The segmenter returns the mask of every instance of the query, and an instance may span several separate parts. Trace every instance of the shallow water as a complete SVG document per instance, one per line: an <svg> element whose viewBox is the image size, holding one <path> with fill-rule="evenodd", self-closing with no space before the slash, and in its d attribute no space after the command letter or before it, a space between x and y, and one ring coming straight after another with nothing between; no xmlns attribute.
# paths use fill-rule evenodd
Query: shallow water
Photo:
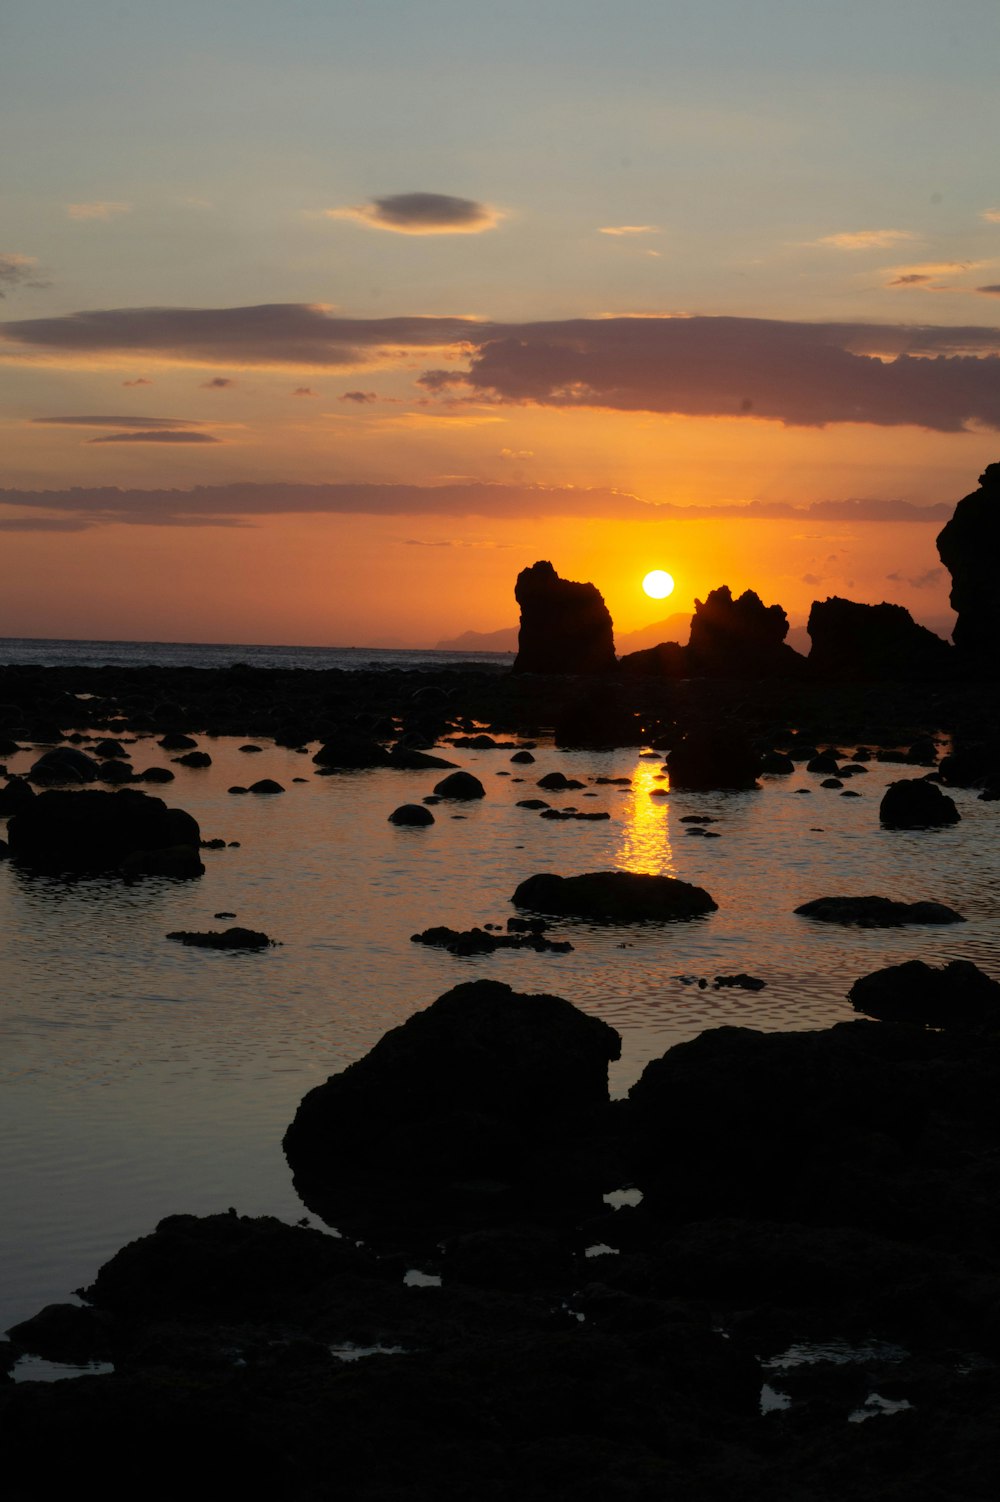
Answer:
<svg viewBox="0 0 1000 1502"><path fill-rule="evenodd" d="M452 759L481 776L488 796L478 804L438 804L431 828L399 828L386 822L391 809L429 793L439 773L379 771L318 777L309 757L265 743L261 755L240 754L236 740L202 737L212 768L176 768L176 782L153 791L198 817L204 837L239 841L239 848L203 852L207 874L197 882L46 879L0 865L0 942L3 948L0 1168L5 1213L0 1229L0 1259L5 1270L0 1329L89 1281L110 1253L169 1213L225 1210L302 1217L279 1143L304 1091L359 1057L386 1031L460 981L489 976L525 991L551 991L608 1020L623 1036L622 1060L612 1068L612 1090L624 1094L649 1059L706 1028L728 1023L776 1030L822 1026L853 1016L845 994L858 975L916 956L937 964L963 957L1000 977L998 807L958 790L962 824L941 831L883 832L876 811L883 786L918 770L878 764L848 785L863 796L847 800L801 769L789 778L766 778L759 793L653 795L661 765L634 752L564 753L541 745L535 766L511 765L508 751L456 751ZM662 872L707 887L719 911L681 924L610 928L556 921L553 936L572 940L570 955L513 951L463 959L410 942L410 934L432 925L504 924L515 884L535 871L577 872L609 868ZM838 928L794 916L793 907L816 896L869 894L944 901L966 915L966 924L881 931ZM540 793L555 806L610 811L608 822L553 822L514 805L556 766L597 795ZM189 949L165 938L169 930L224 928L233 923L267 931L281 946L254 955ZM231 797L227 788L272 776L287 788L280 797ZM764 990L713 989L713 977L744 971L765 980ZM137 769L171 760L150 738L131 748ZM713 815L718 840L688 835L685 814ZM592 785L597 775L633 777L628 789ZM26 769L36 753L7 759L11 772Z"/></svg>

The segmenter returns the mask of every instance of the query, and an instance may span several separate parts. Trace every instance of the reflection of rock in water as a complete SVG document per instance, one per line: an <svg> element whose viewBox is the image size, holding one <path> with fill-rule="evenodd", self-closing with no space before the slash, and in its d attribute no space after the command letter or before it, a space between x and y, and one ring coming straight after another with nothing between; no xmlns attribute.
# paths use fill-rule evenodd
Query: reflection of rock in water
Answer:
<svg viewBox="0 0 1000 1502"><path fill-rule="evenodd" d="M954 515L937 537L937 548L942 561L952 575L951 604L958 614L952 638L962 655L976 671L995 676L1000 670L1000 590L997 586L997 562L1000 555L1000 462L988 466L979 479L979 489L958 501Z"/></svg>

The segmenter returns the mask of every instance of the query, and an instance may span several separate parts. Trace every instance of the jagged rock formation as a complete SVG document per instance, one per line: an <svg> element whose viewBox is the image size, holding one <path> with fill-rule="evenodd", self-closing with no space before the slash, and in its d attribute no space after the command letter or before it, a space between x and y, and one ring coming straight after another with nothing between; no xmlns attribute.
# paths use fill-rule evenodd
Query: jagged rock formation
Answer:
<svg viewBox="0 0 1000 1502"><path fill-rule="evenodd" d="M696 600L686 657L689 675L715 677L787 677L804 669L804 659L784 642L789 627L786 613L780 605L765 606L758 595L749 589L734 599L728 586L724 585L709 593L704 602Z"/></svg>
<svg viewBox="0 0 1000 1502"><path fill-rule="evenodd" d="M953 671L954 649L928 629L914 622L907 609L894 603L864 604L834 596L812 604L807 626L812 645L808 662L815 677L837 681L917 681L942 678Z"/></svg>
<svg viewBox="0 0 1000 1502"><path fill-rule="evenodd" d="M952 575L951 606L959 613L952 638L962 657L978 671L995 676L1000 668L1000 593L996 585L996 561L1000 544L1000 462L989 465L979 479L979 489L958 502L953 516L936 539L941 560Z"/></svg>
<svg viewBox="0 0 1000 1502"><path fill-rule="evenodd" d="M519 573L514 594L521 611L517 658L513 666L513 672L558 673L600 673L613 671L616 667L612 621L602 596L594 585L561 579L549 561L539 561Z"/></svg>

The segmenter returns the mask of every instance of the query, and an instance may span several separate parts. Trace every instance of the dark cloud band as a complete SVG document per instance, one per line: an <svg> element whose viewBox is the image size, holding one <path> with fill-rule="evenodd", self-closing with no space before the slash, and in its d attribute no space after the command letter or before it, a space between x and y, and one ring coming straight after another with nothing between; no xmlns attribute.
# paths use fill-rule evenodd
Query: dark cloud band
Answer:
<svg viewBox="0 0 1000 1502"><path fill-rule="evenodd" d="M976 426L1000 429L1000 330L991 327L814 323L726 317L634 317L503 324L449 317L344 318L317 306L293 304L224 309L129 309L100 311L0 324L0 350L11 356L59 352L71 358L108 353L158 355L192 363L335 369L373 364L402 364L416 351L447 350L466 364L426 372L424 390L502 403L767 419L793 425L820 426L832 423L907 424L954 433Z"/></svg>

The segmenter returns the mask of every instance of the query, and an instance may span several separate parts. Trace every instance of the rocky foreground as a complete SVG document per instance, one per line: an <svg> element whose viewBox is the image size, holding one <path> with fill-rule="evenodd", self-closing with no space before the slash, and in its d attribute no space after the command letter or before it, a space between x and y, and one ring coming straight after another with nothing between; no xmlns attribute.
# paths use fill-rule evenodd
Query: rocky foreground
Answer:
<svg viewBox="0 0 1000 1502"><path fill-rule="evenodd" d="M114 1496L268 1492L283 1498L810 1499L994 1499L1000 1463L1000 988L969 965L858 978L851 997L868 1019L809 1034L710 1030L649 1065L625 1102L608 1100L607 1067L619 1049L615 1031L556 997L522 996L488 981L457 988L386 1036L366 1058L308 1094L285 1135L286 1154L305 1206L341 1234L237 1215L171 1216L100 1269L80 1304L54 1306L10 1332L4 1366L23 1354L113 1364L113 1372L65 1382L0 1385L4 1485L12 1498L38 1498L92 1481ZM0 669L0 730L8 750L36 744L40 768L0 787L0 811L11 815L13 859L56 799L122 799L88 784L152 780L128 766L128 745L183 750L189 732L267 737L295 747L319 741L318 776L349 768L409 766L447 736L555 734L560 746L655 745L680 785L753 786L757 771L840 755L819 748L864 742L907 764L908 799L955 784L1000 792L996 693L970 682L917 685L439 673L295 673L25 669ZM162 810L163 835L134 834L145 870L151 849L196 851L199 835ZM860 898L862 912L815 914L826 921L911 922L881 898ZM82 759L54 770L43 749L70 740ZM558 912L568 899L563 885L526 906ZM928 734L951 736L950 754L935 768Z"/></svg>
<svg viewBox="0 0 1000 1502"><path fill-rule="evenodd" d="M0 1389L7 1495L31 1498L98 1478L120 1495L250 1489L290 1498L835 1498L992 1499L1000 1462L1000 1108L1000 986L979 976L980 1010L947 1016L949 971L902 979L935 986L939 1007L934 1030L915 1020L850 1023L813 1033L767 1034L727 1027L708 1032L651 1063L624 1102L608 1101L606 1064L619 1053L615 1030L555 996L523 996L488 980L458 986L304 1098L284 1142L302 1199L341 1235L263 1218L172 1216L103 1266L79 1306L53 1306L13 1330L7 1352L114 1363L113 1374Z"/></svg>

